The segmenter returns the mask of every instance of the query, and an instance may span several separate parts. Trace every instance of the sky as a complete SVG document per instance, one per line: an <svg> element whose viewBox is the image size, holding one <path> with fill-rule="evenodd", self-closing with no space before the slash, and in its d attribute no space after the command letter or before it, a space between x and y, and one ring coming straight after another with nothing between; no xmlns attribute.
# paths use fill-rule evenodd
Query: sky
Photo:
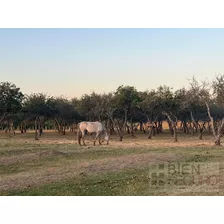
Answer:
<svg viewBox="0 0 224 224"><path fill-rule="evenodd" d="M141 91L154 89L161 85L168 85L177 89L188 85L188 80L194 76L199 80L212 80L217 74L224 74L224 29L173 29L169 28L125 29L80 29L76 28L72 29L49 29L0 29L0 82L9 81L21 88L22 92L28 94L41 92L56 96L79 97L83 94L94 91L99 93L115 91L119 85L129 85L134 86Z"/></svg>

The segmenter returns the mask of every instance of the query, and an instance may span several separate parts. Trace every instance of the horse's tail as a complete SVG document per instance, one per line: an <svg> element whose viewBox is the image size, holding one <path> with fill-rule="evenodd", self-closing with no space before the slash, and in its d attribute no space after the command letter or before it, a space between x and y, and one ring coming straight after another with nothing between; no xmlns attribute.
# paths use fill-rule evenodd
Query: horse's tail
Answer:
<svg viewBox="0 0 224 224"><path fill-rule="evenodd" d="M81 138L82 134L79 126L80 126L80 122L77 126L77 134L78 144L81 145Z"/></svg>
<svg viewBox="0 0 224 224"><path fill-rule="evenodd" d="M105 135L105 141L107 142L107 146L109 144L110 136L108 133L107 129L104 127L103 131Z"/></svg>

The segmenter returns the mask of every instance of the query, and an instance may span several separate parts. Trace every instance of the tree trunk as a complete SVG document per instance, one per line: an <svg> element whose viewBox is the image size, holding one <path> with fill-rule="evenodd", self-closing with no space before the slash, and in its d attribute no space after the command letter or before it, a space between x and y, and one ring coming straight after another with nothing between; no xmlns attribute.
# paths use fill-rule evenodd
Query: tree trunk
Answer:
<svg viewBox="0 0 224 224"><path fill-rule="evenodd" d="M171 136L172 135L174 135L174 131L171 123L168 119L167 121L169 128Z"/></svg>
<svg viewBox="0 0 224 224"><path fill-rule="evenodd" d="M190 132L189 128L189 124L186 122L185 121L186 134L189 134Z"/></svg>
<svg viewBox="0 0 224 224"><path fill-rule="evenodd" d="M190 133L189 126L189 125L186 121L185 125L186 123L186 133L189 134Z"/></svg>
<svg viewBox="0 0 224 224"><path fill-rule="evenodd" d="M159 134L159 130L157 121L152 122L156 125L155 126L156 134Z"/></svg>
<svg viewBox="0 0 224 224"><path fill-rule="evenodd" d="M123 141L123 133L120 129L118 132L119 137L119 141Z"/></svg>
<svg viewBox="0 0 224 224"><path fill-rule="evenodd" d="M22 135L24 132L23 123L22 121L20 125L20 131Z"/></svg>
<svg viewBox="0 0 224 224"><path fill-rule="evenodd" d="M208 122L208 133L211 134L212 134L210 122Z"/></svg>
<svg viewBox="0 0 224 224"><path fill-rule="evenodd" d="M63 117L62 124L62 134L65 135L66 133L66 126L64 118Z"/></svg>
<svg viewBox="0 0 224 224"><path fill-rule="evenodd" d="M106 118L105 123L105 127L108 132L108 120Z"/></svg>
<svg viewBox="0 0 224 224"><path fill-rule="evenodd" d="M171 127L173 132L174 142L177 142L177 130L176 125L177 119L172 113L171 113L173 117L175 117L176 121L173 120L170 115L166 112L161 112L165 115L166 115L169 120L169 121L171 125Z"/></svg>
<svg viewBox="0 0 224 224"><path fill-rule="evenodd" d="M39 117L39 131L38 129L39 133L40 138L41 137L43 133L43 117Z"/></svg>
<svg viewBox="0 0 224 224"><path fill-rule="evenodd" d="M114 129L112 125L111 124L110 131L110 135L112 135L114 131Z"/></svg>
<svg viewBox="0 0 224 224"><path fill-rule="evenodd" d="M39 140L38 135L38 122L39 118L37 115L35 122L35 140Z"/></svg>
<svg viewBox="0 0 224 224"><path fill-rule="evenodd" d="M10 120L9 123L9 132L11 137L11 133L13 133L14 137L15 135L14 124L12 120Z"/></svg>
<svg viewBox="0 0 224 224"><path fill-rule="evenodd" d="M58 131L60 134L61 126L57 118L54 118L56 131Z"/></svg>
<svg viewBox="0 0 224 224"><path fill-rule="evenodd" d="M186 122L187 121L183 121L181 125L182 125L183 132L186 134L187 133Z"/></svg>
<svg viewBox="0 0 224 224"><path fill-rule="evenodd" d="M117 119L117 126L115 122L115 121L111 119L111 121L116 128L117 135L119 136L119 141L122 141L123 139L123 132L120 127L120 125Z"/></svg>
<svg viewBox="0 0 224 224"><path fill-rule="evenodd" d="M192 122L190 122L189 126L190 132L192 135L193 137L195 133L194 132L194 125L193 127Z"/></svg>
<svg viewBox="0 0 224 224"><path fill-rule="evenodd" d="M146 133L145 127L143 125L142 129L143 127L143 132Z"/></svg>
<svg viewBox="0 0 224 224"><path fill-rule="evenodd" d="M174 142L177 142L177 131L175 122L174 121L173 128Z"/></svg>
<svg viewBox="0 0 224 224"><path fill-rule="evenodd" d="M163 131L163 121L160 121L159 124L159 133L162 133Z"/></svg>
<svg viewBox="0 0 224 224"><path fill-rule="evenodd" d="M149 139L151 139L153 134L155 134L154 127L151 125L149 128L148 140Z"/></svg>
<svg viewBox="0 0 224 224"><path fill-rule="evenodd" d="M133 118L131 116L131 133L132 137L135 137L134 132L133 122Z"/></svg>
<svg viewBox="0 0 224 224"><path fill-rule="evenodd" d="M203 131L204 130L198 129L200 130L199 135L199 140L202 140L203 138L202 139Z"/></svg>
<svg viewBox="0 0 224 224"><path fill-rule="evenodd" d="M216 137L215 140L215 145L220 146L221 144L221 136L220 135Z"/></svg>
<svg viewBox="0 0 224 224"><path fill-rule="evenodd" d="M202 136L204 132L205 128L205 122L203 122L203 124L198 123L199 129L199 139L202 140L203 139Z"/></svg>
<svg viewBox="0 0 224 224"><path fill-rule="evenodd" d="M4 113L2 117L0 119L0 124L5 118L6 113Z"/></svg>
<svg viewBox="0 0 224 224"><path fill-rule="evenodd" d="M208 115L210 119L211 123L211 127L214 139L215 145L220 146L221 144L222 131L224 126L224 118L222 119L220 124L217 123L217 131L215 128L214 124L214 120L212 116L211 117L210 109L208 103L206 103Z"/></svg>
<svg viewBox="0 0 224 224"><path fill-rule="evenodd" d="M143 131L143 124L144 123L140 122L140 131Z"/></svg>
<svg viewBox="0 0 224 224"><path fill-rule="evenodd" d="M130 129L128 125L126 123L126 126L127 134L130 134Z"/></svg>

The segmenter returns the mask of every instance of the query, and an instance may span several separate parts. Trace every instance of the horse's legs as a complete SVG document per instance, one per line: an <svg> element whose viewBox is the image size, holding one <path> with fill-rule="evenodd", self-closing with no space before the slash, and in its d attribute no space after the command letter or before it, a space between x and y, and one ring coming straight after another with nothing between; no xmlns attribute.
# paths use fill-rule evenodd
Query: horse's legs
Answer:
<svg viewBox="0 0 224 224"><path fill-rule="evenodd" d="M94 145L95 147L95 143L97 139L98 138L100 133L98 132L97 131L96 136L94 141Z"/></svg>
<svg viewBox="0 0 224 224"><path fill-rule="evenodd" d="M102 145L101 142L101 135L99 133L99 144Z"/></svg>
<svg viewBox="0 0 224 224"><path fill-rule="evenodd" d="M82 137L83 145L86 145L84 141L85 133L85 131L82 131Z"/></svg>

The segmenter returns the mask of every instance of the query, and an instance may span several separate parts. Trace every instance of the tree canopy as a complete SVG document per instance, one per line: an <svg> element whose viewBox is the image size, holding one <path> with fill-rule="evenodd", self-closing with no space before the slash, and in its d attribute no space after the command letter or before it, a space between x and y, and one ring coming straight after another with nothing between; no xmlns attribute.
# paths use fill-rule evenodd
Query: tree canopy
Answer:
<svg viewBox="0 0 224 224"><path fill-rule="evenodd" d="M214 128L213 132L221 134L223 129L222 122L224 115L224 75L217 75L211 83L198 81L193 77L186 87L175 90L170 86L162 85L155 89L143 91L139 91L133 86L120 86L113 92L101 94L94 92L86 94L79 98L75 97L68 99L60 97L49 96L43 93L35 93L30 95L26 95L14 84L7 82L0 82L0 121L11 119L17 125L28 120L45 123L46 122L51 122L51 127L55 121L56 130L60 131L63 127L71 126L83 120L104 122L108 129L115 130L122 136L122 133L126 127L133 135L134 123L143 123L148 122L153 124L150 127L156 126L157 132L162 131L162 126L159 131L160 122L168 121L171 133L177 128L177 121L181 122L181 127L184 132L188 133L189 129L196 131L201 130L201 136L205 129ZM43 127L39 125L40 130Z"/></svg>

